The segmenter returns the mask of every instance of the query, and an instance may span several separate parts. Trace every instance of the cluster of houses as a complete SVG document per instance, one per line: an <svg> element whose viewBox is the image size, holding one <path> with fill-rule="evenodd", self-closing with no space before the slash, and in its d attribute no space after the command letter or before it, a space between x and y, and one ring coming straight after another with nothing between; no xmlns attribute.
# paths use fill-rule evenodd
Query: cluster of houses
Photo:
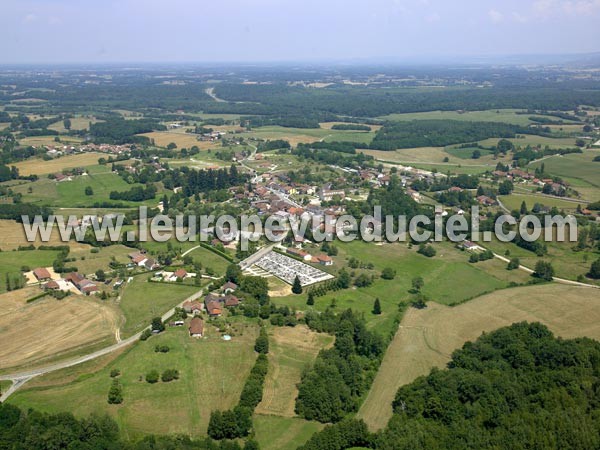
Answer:
<svg viewBox="0 0 600 450"><path fill-rule="evenodd" d="M143 251L140 251L129 254L129 257L133 265L150 270L155 270L160 268L160 264L154 259L150 257Z"/></svg>
<svg viewBox="0 0 600 450"><path fill-rule="evenodd" d="M37 268L32 271L34 276L44 290L65 291L72 291L74 286L82 295L88 295L95 294L99 290L97 284L88 279L83 275L77 272L73 272L66 274L63 278L53 279L49 271L45 268Z"/></svg>
<svg viewBox="0 0 600 450"><path fill-rule="evenodd" d="M60 182L67 181L71 181L74 177L83 175L87 175L87 172L82 168L74 168L62 172L58 172L50 175L55 181Z"/></svg>
<svg viewBox="0 0 600 450"><path fill-rule="evenodd" d="M126 145L98 144L89 143L78 146L69 145L51 146L45 146L46 155L51 158L56 158L61 156L70 155L77 153L94 152L104 153L118 155L129 152L133 149L131 144Z"/></svg>
<svg viewBox="0 0 600 450"><path fill-rule="evenodd" d="M228 133L221 131L211 131L213 132L201 134L198 138L199 141L205 141L212 142L216 141L220 139Z"/></svg>
<svg viewBox="0 0 600 450"><path fill-rule="evenodd" d="M181 268L171 272L163 271L156 274L162 281L171 282L183 281L183 280L196 277L196 273L188 273L185 269Z"/></svg>
<svg viewBox="0 0 600 450"><path fill-rule="evenodd" d="M198 300L194 300L185 302L182 307L184 311L188 314L196 316L202 314L200 313L205 312L211 317L217 317L222 315L224 308L235 307L239 305L241 300L233 294L238 288L236 284L231 282L227 282L221 287L220 291L207 294L204 298L202 302Z"/></svg>
<svg viewBox="0 0 600 450"><path fill-rule="evenodd" d="M498 170L492 172L493 177L497 179L507 179L511 181L521 181L533 184L533 185L544 188L547 193L554 195L564 195L564 193L569 186L565 183L558 183L551 178L539 178L529 172L516 168L514 168L506 172Z"/></svg>

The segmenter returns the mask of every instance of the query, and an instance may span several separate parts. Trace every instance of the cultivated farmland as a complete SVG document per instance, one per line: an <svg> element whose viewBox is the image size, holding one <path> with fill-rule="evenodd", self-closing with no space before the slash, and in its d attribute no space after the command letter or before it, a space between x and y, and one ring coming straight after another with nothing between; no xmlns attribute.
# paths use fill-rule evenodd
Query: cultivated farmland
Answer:
<svg viewBox="0 0 600 450"><path fill-rule="evenodd" d="M48 363L50 359L67 356L96 344L113 344L119 313L97 300L80 296L71 296L59 301L50 296L27 304L26 300L42 292L37 287L23 289L0 295L0 340L3 344L0 348L0 359L3 371L19 366Z"/></svg>
<svg viewBox="0 0 600 450"><path fill-rule="evenodd" d="M256 414L274 415L288 417L295 416L294 410L295 402L298 391L296 386L300 381L302 371L314 361L319 350L333 343L333 336L322 334L311 331L305 326L298 326L294 327L275 327L270 334L269 372L266 379L262 401L256 408Z"/></svg>

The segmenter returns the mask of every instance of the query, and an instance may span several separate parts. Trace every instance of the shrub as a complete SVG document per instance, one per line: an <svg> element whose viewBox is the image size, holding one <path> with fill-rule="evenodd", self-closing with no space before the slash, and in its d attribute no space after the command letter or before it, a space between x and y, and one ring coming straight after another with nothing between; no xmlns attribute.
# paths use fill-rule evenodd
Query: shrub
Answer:
<svg viewBox="0 0 600 450"><path fill-rule="evenodd" d="M113 378L120 376L121 373L119 369L112 369L110 373L110 377Z"/></svg>
<svg viewBox="0 0 600 450"><path fill-rule="evenodd" d="M145 377L146 382L150 383L151 384L157 383L159 380L159 373L155 370L151 370L153 371L148 372Z"/></svg>
<svg viewBox="0 0 600 450"><path fill-rule="evenodd" d="M432 257L436 255L436 250L430 245L421 244L417 253L421 254L427 257Z"/></svg>
<svg viewBox="0 0 600 450"><path fill-rule="evenodd" d="M394 279L396 275L396 271L394 269L387 267L388 268L384 268L381 274L381 278L383 279L390 280Z"/></svg>
<svg viewBox="0 0 600 450"><path fill-rule="evenodd" d="M166 369L162 374L161 378L163 382L168 382L179 379L179 374L178 370L174 369Z"/></svg>
<svg viewBox="0 0 600 450"><path fill-rule="evenodd" d="M152 335L152 331L149 329L145 329L142 333L140 337L141 342L142 341L146 341Z"/></svg>
<svg viewBox="0 0 600 450"><path fill-rule="evenodd" d="M540 260L536 263L535 268L534 276L543 280L548 281L552 281L554 274L554 269L550 262Z"/></svg>
<svg viewBox="0 0 600 450"><path fill-rule="evenodd" d="M107 402L110 404L120 404L123 402L122 387L118 379L114 379L109 390Z"/></svg>
<svg viewBox="0 0 600 450"><path fill-rule="evenodd" d="M507 270L513 270L518 269L520 265L520 261L519 258L511 258L507 266Z"/></svg>

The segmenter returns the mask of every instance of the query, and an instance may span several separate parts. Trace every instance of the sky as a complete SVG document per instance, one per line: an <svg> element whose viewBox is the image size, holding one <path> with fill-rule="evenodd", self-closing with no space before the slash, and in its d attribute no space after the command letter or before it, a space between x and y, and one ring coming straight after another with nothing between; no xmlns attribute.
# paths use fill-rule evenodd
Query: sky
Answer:
<svg viewBox="0 0 600 450"><path fill-rule="evenodd" d="M600 51L600 0L217 0L1 0L0 5L0 64L27 63L218 62L294 62L298 61L339 62L360 60L395 62L414 60L434 62L442 58L495 57L503 55L588 53Z"/></svg>

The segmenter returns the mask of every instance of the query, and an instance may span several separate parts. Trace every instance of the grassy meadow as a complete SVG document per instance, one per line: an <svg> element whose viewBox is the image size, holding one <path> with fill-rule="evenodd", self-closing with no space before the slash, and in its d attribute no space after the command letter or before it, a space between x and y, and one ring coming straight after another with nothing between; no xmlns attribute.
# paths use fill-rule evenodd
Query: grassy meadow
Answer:
<svg viewBox="0 0 600 450"><path fill-rule="evenodd" d="M152 274L144 274L133 277L132 281L124 285L118 304L123 313L125 321L121 329L122 336L125 337L129 336L149 325L153 317L160 316L171 308L180 303L188 297L198 291L199 287L191 286L178 283L161 283L149 282L148 278Z"/></svg>
<svg viewBox="0 0 600 450"><path fill-rule="evenodd" d="M453 352L466 342L476 340L481 334L519 321L542 322L559 336L566 338L581 337L600 338L600 290L552 284L541 285L515 288L495 292L454 307L449 307L435 303L422 310L411 308L406 312L399 329L387 350L378 373L367 397L358 413L358 417L366 421L372 430L384 428L392 413L391 404L399 387L415 380L418 376L427 375L433 367L444 368Z"/></svg>
<svg viewBox="0 0 600 450"><path fill-rule="evenodd" d="M207 337L203 339L190 338L186 327L170 328L165 332L130 348L104 366L93 371L88 367L77 368L75 377L73 368L64 370L64 377L60 377L60 372L39 378L31 388L25 387L10 398L10 402L25 409L32 407L41 411L55 412L69 411L80 417L84 417L92 413L109 414L119 423L121 431L127 438L135 438L145 434L167 434L178 433L199 437L205 435L211 411L215 409L228 409L236 404L247 376L256 358L253 346L258 331L255 326L241 322L235 325L238 331L230 342L223 341L215 328L207 324ZM121 405L108 405L107 394L112 381L109 375L112 369L120 369L124 400ZM170 368L177 369L181 379L169 383L161 382L150 384L144 380L145 374L152 370L163 371ZM171 350L167 353L155 353L154 345L167 345ZM75 380L64 383L64 379Z"/></svg>
<svg viewBox="0 0 600 450"><path fill-rule="evenodd" d="M438 254L434 257L429 258L416 253L417 247L409 249L406 244L400 243L377 245L360 241L338 245L339 255L334 258L334 269L338 270L347 264L347 259L354 257L365 263L373 263L375 269L371 271L356 269L356 273L364 272L379 275L384 268L389 267L395 269L397 274L394 280L377 279L371 286L364 288L352 288L335 292L329 292L324 296L316 298L314 308L323 311L334 302L338 311L349 307L364 314L370 328L376 328L384 334L394 331L394 322L399 302L412 300L413 295L410 293L412 278L422 276L425 283L422 292L434 302L448 305L462 302L491 291L504 288L512 281L519 283L525 282L529 279L527 275L516 271L508 272L504 263L492 260L475 264L468 263L468 253L456 249L449 243L434 244ZM272 299L276 304L293 306L301 310L306 310L306 291L302 294ZM381 299L382 315L371 314L375 298Z"/></svg>

